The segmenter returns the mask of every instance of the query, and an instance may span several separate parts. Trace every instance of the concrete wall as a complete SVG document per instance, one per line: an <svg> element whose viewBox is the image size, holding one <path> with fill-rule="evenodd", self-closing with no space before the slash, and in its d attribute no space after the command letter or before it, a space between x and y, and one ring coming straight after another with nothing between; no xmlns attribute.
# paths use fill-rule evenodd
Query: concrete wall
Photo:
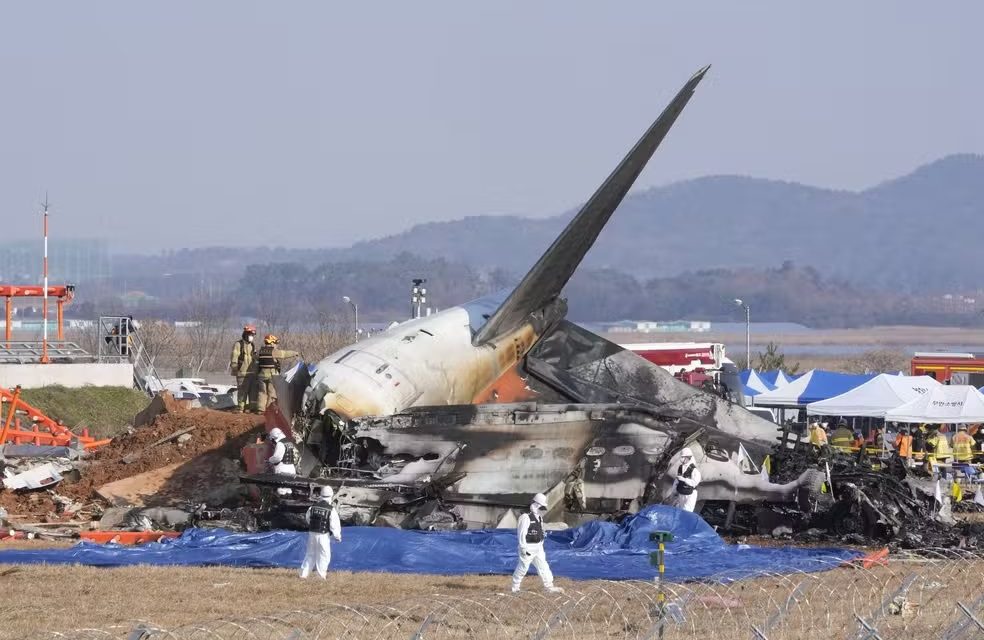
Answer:
<svg viewBox="0 0 984 640"><path fill-rule="evenodd" d="M133 387L133 365L129 363L73 363L71 364L0 364L0 387L11 388L19 385L23 388L35 388L53 385L59 385L74 388L90 385L97 386L114 386Z"/></svg>

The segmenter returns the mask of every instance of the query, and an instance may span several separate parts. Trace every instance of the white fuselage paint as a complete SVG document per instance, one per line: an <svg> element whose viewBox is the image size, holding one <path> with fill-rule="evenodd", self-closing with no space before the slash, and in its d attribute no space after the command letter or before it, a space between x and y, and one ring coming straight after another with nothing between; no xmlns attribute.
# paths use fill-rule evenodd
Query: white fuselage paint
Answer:
<svg viewBox="0 0 984 640"><path fill-rule="evenodd" d="M536 337L531 325L525 325L489 344L478 346L472 344L472 334L498 306L504 294L499 294L446 310L431 316L408 321L393 327L383 333L353 344L332 354L320 362L304 397L305 407L312 397L320 398L319 411L332 410L344 419L372 415L390 415L415 406L468 404L525 355L532 346Z"/></svg>

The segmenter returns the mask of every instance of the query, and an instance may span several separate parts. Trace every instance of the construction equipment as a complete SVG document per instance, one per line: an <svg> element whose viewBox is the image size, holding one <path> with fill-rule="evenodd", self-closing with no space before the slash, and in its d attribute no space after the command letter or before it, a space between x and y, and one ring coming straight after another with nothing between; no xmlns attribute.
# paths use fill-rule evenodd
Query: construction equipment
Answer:
<svg viewBox="0 0 984 640"><path fill-rule="evenodd" d="M11 390L0 388L0 416L3 420L0 432L0 445L9 443L16 444L33 444L37 446L74 446L89 450L108 444L112 440L106 439L98 440L90 436L87 428L83 428L81 434L77 435L59 421L53 419L20 398L21 389L19 386ZM30 422L29 426L24 425L23 418Z"/></svg>

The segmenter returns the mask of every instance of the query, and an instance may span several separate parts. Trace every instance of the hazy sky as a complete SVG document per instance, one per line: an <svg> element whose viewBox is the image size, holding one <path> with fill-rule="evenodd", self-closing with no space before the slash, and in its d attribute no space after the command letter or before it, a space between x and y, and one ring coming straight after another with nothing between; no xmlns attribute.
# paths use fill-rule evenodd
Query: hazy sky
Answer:
<svg viewBox="0 0 984 640"><path fill-rule="evenodd" d="M5 2L0 9L0 208L4 239L35 234L37 202L47 188L54 203L53 236L107 236L115 251L218 244L332 246L402 230L414 223L490 213L553 215L584 201L693 71L710 62L714 67L635 188L714 173L737 173L849 189L863 188L952 152L984 152L983 2L962 2L664 2L428 2L63 2Z"/></svg>

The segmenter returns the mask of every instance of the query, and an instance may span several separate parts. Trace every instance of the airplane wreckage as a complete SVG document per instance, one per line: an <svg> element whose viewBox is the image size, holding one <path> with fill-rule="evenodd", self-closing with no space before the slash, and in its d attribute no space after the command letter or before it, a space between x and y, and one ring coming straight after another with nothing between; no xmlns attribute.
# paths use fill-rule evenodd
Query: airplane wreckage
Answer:
<svg viewBox="0 0 984 640"><path fill-rule="evenodd" d="M332 484L342 522L428 529L512 526L535 492L547 493L551 506L546 520L576 525L585 520L633 512L652 502L673 503L672 481L682 447L691 447L702 476L698 498L732 505L805 504L819 493L826 477L818 465L806 466L786 483L773 483L756 467L778 442L779 427L743 409L739 396L709 393L685 384L639 356L566 320L566 304L561 292L615 210L690 99L708 67L692 76L652 125L514 289L406 322L333 353L314 367L298 366L281 379L276 423L301 449L297 476L262 473L262 463L269 454L268 444L250 445L244 453L250 473L240 479L249 485L293 490L293 497L278 500L277 526L289 526L290 515L302 515L312 486Z"/></svg>

